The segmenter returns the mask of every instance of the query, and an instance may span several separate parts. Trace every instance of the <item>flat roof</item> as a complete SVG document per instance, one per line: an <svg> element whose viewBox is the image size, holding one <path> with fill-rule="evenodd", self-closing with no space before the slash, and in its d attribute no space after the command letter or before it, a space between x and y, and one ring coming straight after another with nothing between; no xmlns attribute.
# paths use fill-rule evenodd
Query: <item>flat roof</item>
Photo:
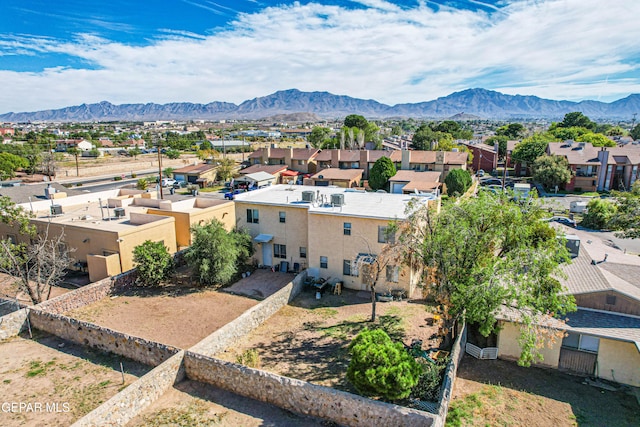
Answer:
<svg viewBox="0 0 640 427"><path fill-rule="evenodd" d="M406 217L405 210L407 203L417 196L410 195L366 192L335 187L327 187L292 185L275 185L261 189L239 194L235 197L236 203L249 203L266 205L295 207L307 209L313 214L326 214L383 219L387 220L396 218L401 219ZM331 206L331 198L332 194L342 194L344 198L344 206ZM304 202L301 195L305 191L313 192L316 200L321 199L321 203ZM421 196L417 198L425 203L431 198Z"/></svg>

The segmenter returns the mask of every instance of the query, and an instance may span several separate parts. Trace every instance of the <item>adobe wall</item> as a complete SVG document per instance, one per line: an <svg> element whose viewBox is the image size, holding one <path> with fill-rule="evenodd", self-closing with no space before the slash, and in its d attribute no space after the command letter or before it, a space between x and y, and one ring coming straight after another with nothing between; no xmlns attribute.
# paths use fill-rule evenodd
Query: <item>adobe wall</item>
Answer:
<svg viewBox="0 0 640 427"><path fill-rule="evenodd" d="M187 351L184 359L186 374L189 379L207 383L259 401L267 402L290 411L333 421L340 425L355 426L433 426L437 416L429 413L369 399L356 395L263 371L228 362Z"/></svg>
<svg viewBox="0 0 640 427"><path fill-rule="evenodd" d="M44 312L38 309L31 309L29 316L32 327L81 345L121 355L150 366L158 366L179 351L177 348L135 337L87 322L71 318L60 314Z"/></svg>
<svg viewBox="0 0 640 427"><path fill-rule="evenodd" d="M106 426L123 426L152 404L174 385L185 378L185 370L183 365L184 351L180 351L165 362L158 366L98 407L73 424L72 427Z"/></svg>
<svg viewBox="0 0 640 427"><path fill-rule="evenodd" d="M303 271L284 287L255 306L249 309L233 321L227 324L216 331L191 348L192 351L205 355L212 356L223 351L232 344L259 326L272 315L286 305L298 295L303 288L306 275L306 271Z"/></svg>

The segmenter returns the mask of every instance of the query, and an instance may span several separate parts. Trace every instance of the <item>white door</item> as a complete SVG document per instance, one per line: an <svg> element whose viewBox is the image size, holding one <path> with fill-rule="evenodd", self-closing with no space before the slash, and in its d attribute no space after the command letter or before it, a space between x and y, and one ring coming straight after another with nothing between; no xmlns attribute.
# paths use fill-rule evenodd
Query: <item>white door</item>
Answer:
<svg viewBox="0 0 640 427"><path fill-rule="evenodd" d="M272 266L272 247L271 243L270 243L264 242L266 243L262 243L262 256L263 262L262 262L264 266Z"/></svg>

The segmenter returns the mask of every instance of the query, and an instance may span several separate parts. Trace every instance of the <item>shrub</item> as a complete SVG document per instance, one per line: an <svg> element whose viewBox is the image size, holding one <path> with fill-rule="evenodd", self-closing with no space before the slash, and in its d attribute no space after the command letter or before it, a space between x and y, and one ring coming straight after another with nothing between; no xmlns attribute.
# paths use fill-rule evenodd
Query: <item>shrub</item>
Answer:
<svg viewBox="0 0 640 427"><path fill-rule="evenodd" d="M259 354L257 350L253 349L247 349L240 355L236 358L236 362L251 368L261 368L261 362Z"/></svg>
<svg viewBox="0 0 640 427"><path fill-rule="evenodd" d="M615 204L607 200L603 200L598 198L594 198L587 205L587 211L584 215L580 225L587 228L599 230L607 228L610 224L609 223L616 213L617 209Z"/></svg>
<svg viewBox="0 0 640 427"><path fill-rule="evenodd" d="M464 194L468 190L472 183L472 179L470 174L467 170L461 169L455 169L450 171L445 179L445 182L447 190L447 195L452 196L459 196Z"/></svg>
<svg viewBox="0 0 640 427"><path fill-rule="evenodd" d="M349 347L349 352L352 357L347 370L347 378L361 394L368 396L375 396L390 400L396 400L408 397L412 389L417 383L422 370L419 364L406 351L402 343L394 343L382 329L362 331L351 343Z"/></svg>
<svg viewBox="0 0 640 427"><path fill-rule="evenodd" d="M434 363L424 360L419 360L422 370L422 372L416 385L411 392L411 396L419 400L428 401L438 401L440 389L443 377L447 364L448 358L439 361Z"/></svg>
<svg viewBox="0 0 640 427"><path fill-rule="evenodd" d="M170 277L174 270L174 263L172 258L163 242L153 242L148 240L140 245L135 247L133 253L133 260L136 265L138 273L138 281L145 285L155 286L159 284Z"/></svg>
<svg viewBox="0 0 640 427"><path fill-rule="evenodd" d="M122 177L120 176L116 176L115 178L114 176L114 181L118 181L122 180Z"/></svg>

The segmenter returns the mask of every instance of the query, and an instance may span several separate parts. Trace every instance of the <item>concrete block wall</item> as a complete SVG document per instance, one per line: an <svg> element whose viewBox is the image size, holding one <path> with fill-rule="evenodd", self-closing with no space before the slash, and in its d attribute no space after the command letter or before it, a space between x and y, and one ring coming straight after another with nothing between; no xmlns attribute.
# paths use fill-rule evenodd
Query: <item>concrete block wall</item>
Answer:
<svg viewBox="0 0 640 427"><path fill-rule="evenodd" d="M31 309L29 316L32 327L73 342L101 350L121 355L150 366L157 366L170 358L180 350L174 347L132 336L87 322L71 318L61 314L45 312L37 309Z"/></svg>
<svg viewBox="0 0 640 427"><path fill-rule="evenodd" d="M72 425L72 427L121 426L127 423L156 401L171 387L185 378L185 370L183 365L184 351L180 351L165 362L158 366L98 407Z"/></svg>
<svg viewBox="0 0 640 427"><path fill-rule="evenodd" d="M306 272L303 271L284 287L264 300L259 304L249 309L233 321L227 324L216 331L191 348L192 351L200 354L212 356L224 350L238 340L259 326L272 315L286 305L298 295L303 288L306 276Z"/></svg>
<svg viewBox="0 0 640 427"><path fill-rule="evenodd" d="M263 371L187 351L184 360L187 378L216 386L253 399L269 403L288 410L333 421L339 425L354 426L404 426L411 427L435 425L438 415L369 399L356 395Z"/></svg>
<svg viewBox="0 0 640 427"><path fill-rule="evenodd" d="M28 315L28 309L24 308L18 310L1 317L0 318L0 342L11 337L16 336L26 327L26 323Z"/></svg>

